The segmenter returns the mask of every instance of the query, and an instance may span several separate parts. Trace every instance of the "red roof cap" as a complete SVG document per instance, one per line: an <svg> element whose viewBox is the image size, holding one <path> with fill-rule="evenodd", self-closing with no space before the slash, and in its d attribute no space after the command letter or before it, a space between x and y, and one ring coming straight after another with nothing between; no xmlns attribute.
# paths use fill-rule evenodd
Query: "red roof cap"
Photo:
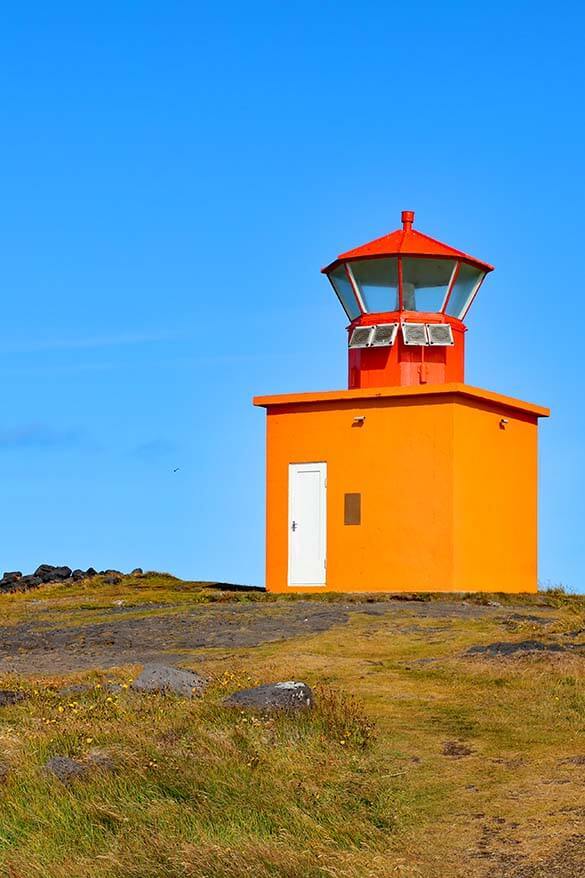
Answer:
<svg viewBox="0 0 585 878"><path fill-rule="evenodd" d="M415 216L414 211L402 211L401 217L403 228L394 231L359 247L342 253L331 263L321 271L327 273L337 266L340 262L365 258L382 257L401 255L461 259L488 272L493 270L493 266L439 241L412 228Z"/></svg>

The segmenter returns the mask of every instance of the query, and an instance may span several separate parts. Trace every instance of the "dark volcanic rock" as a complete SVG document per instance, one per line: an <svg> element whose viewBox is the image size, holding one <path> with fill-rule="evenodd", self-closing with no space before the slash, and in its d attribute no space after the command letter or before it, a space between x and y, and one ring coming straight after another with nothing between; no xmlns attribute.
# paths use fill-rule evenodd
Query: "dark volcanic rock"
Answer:
<svg viewBox="0 0 585 878"><path fill-rule="evenodd" d="M292 681L273 683L239 691L224 699L223 704L230 707L246 708L261 711L290 711L308 709L312 707L314 702L312 690L305 683Z"/></svg>
<svg viewBox="0 0 585 878"><path fill-rule="evenodd" d="M98 575L97 571L94 567L89 567L85 572L85 577L90 578Z"/></svg>
<svg viewBox="0 0 585 878"><path fill-rule="evenodd" d="M25 699L26 695L24 692L16 690L4 690L0 689L0 707L11 705L19 702Z"/></svg>
<svg viewBox="0 0 585 878"><path fill-rule="evenodd" d="M44 767L45 772L51 774L66 784L87 774L88 770L87 766L77 760L68 757L60 756L55 756L48 760Z"/></svg>
<svg viewBox="0 0 585 878"><path fill-rule="evenodd" d="M32 575L28 575L22 577L17 583L18 589L26 590L39 587L43 583L40 577Z"/></svg>
<svg viewBox="0 0 585 878"><path fill-rule="evenodd" d="M143 574L143 569L139 567L133 569L130 574L132 576L142 576Z"/></svg>
<svg viewBox="0 0 585 878"><path fill-rule="evenodd" d="M60 566L53 569L51 577L51 581L60 581L65 580L71 577L72 571L70 567L66 566Z"/></svg>
<svg viewBox="0 0 585 878"><path fill-rule="evenodd" d="M206 681L194 672L157 663L149 663L144 666L143 672L130 684L133 690L141 692L166 694L171 693L190 698L201 695L206 685Z"/></svg>
<svg viewBox="0 0 585 878"><path fill-rule="evenodd" d="M42 564L35 570L33 575L38 577L44 582L48 582L50 579L54 570L57 569L52 565L46 564Z"/></svg>
<svg viewBox="0 0 585 878"><path fill-rule="evenodd" d="M57 566L46 564L41 564L35 571L33 575L40 578L43 583L61 581L69 578L72 572L70 567L66 566Z"/></svg>
<svg viewBox="0 0 585 878"><path fill-rule="evenodd" d="M15 571L11 572L5 572L3 576L0 580L0 591L6 592L19 590L22 579L22 573L19 571Z"/></svg>
<svg viewBox="0 0 585 878"><path fill-rule="evenodd" d="M83 570L79 569L74 569L72 572L71 577L74 581L78 581L83 579L86 578L86 574Z"/></svg>

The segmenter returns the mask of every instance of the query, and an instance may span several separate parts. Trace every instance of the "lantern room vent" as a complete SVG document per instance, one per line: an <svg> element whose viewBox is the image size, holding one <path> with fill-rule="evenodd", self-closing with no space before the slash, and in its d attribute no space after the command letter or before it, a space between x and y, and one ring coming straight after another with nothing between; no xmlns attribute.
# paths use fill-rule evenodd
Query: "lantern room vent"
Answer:
<svg viewBox="0 0 585 878"><path fill-rule="evenodd" d="M446 324L427 324L427 331L429 343L430 345L439 346L452 346L454 343L452 329L449 324L445 323Z"/></svg>
<svg viewBox="0 0 585 878"><path fill-rule="evenodd" d="M382 324L364 327L356 327L353 332L350 339L349 346L351 349L371 347L380 347L393 345L398 331L398 323Z"/></svg>
<svg viewBox="0 0 585 878"><path fill-rule="evenodd" d="M376 325L373 338L370 343L372 347L385 346L389 346L393 345L397 335L398 327L398 323L393 323L389 324L384 324Z"/></svg>
<svg viewBox="0 0 585 878"><path fill-rule="evenodd" d="M408 346L422 346L428 344L426 328L425 324L413 323L402 323L401 327L404 344Z"/></svg>
<svg viewBox="0 0 585 878"><path fill-rule="evenodd" d="M353 331L350 339L349 346L352 349L370 347L370 342L374 332L375 327L371 326L366 327L356 327Z"/></svg>

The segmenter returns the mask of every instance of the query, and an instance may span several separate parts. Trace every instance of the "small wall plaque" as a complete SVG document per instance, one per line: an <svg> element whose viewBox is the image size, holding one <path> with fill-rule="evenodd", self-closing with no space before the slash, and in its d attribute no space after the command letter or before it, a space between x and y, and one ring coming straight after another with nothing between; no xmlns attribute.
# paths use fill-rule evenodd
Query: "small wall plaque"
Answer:
<svg viewBox="0 0 585 878"><path fill-rule="evenodd" d="M361 493L346 493L344 496L344 525L361 525Z"/></svg>

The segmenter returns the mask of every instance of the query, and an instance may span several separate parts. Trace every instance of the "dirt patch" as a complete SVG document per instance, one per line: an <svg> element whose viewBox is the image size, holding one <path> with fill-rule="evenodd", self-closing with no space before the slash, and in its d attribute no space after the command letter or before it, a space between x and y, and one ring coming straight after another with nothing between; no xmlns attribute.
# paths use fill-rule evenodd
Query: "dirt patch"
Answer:
<svg viewBox="0 0 585 878"><path fill-rule="evenodd" d="M582 878L585 873L585 834L577 834L570 837L553 852L542 858L539 862L518 864L514 866L507 866L503 871L491 870L491 878Z"/></svg>
<svg viewBox="0 0 585 878"><path fill-rule="evenodd" d="M560 760L560 764L568 764L581 766L585 766L585 754L582 754L574 756L568 757Z"/></svg>
<svg viewBox="0 0 585 878"><path fill-rule="evenodd" d="M518 822L511 822L502 817L490 817L482 822L476 850L471 854L475 860L486 862L480 873L483 878L582 878L585 873L585 834L575 834L567 837L557 845L556 849L547 851L536 857L529 852L534 840L526 836L526 831ZM482 819L485 815L473 815ZM469 874L478 874L470 869Z"/></svg>
<svg viewBox="0 0 585 878"><path fill-rule="evenodd" d="M447 741L443 743L442 754L445 756L457 759L472 755L473 751L469 746L461 742L455 741Z"/></svg>

